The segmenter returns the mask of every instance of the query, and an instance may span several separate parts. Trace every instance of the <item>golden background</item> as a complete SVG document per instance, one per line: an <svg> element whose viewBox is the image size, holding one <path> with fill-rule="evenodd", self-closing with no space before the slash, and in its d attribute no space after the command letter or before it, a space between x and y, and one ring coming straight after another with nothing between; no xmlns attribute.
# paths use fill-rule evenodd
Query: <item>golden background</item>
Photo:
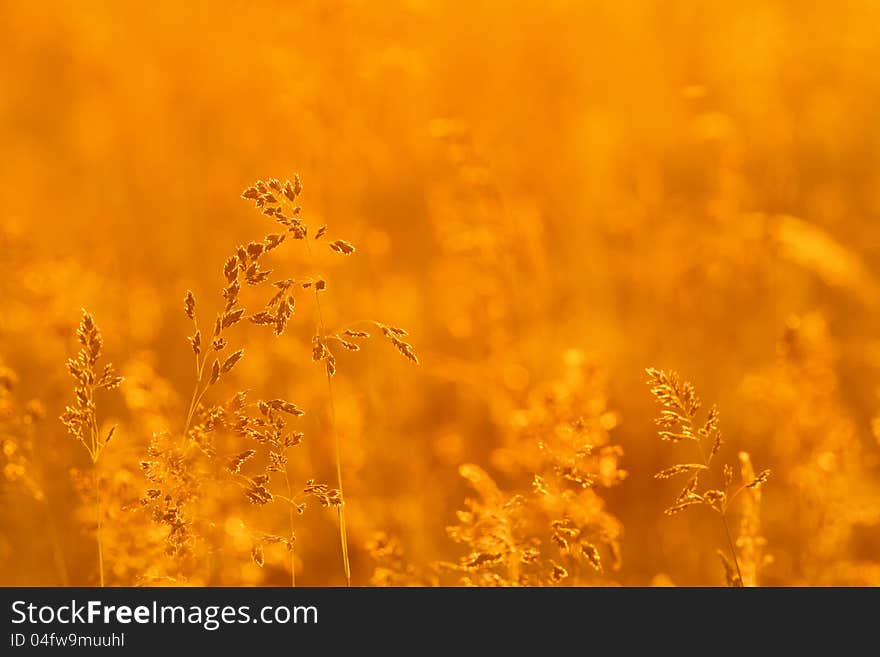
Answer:
<svg viewBox="0 0 880 657"><path fill-rule="evenodd" d="M252 446L246 438L217 430L214 455L193 456L192 494L182 507L190 534L179 553L168 554L168 526L154 517L143 467L152 435L170 456L182 434L195 380L183 294L192 289L209 333L228 255L278 228L239 195L258 178L303 179L302 208L315 256L291 239L271 254L272 278L326 278L322 313L334 328L364 317L406 328L421 364L408 363L379 332L356 354L338 353L332 422L323 364L311 362L318 317L310 290L303 291L282 337L246 321L229 330L230 348L245 348L244 359L204 397L202 412L247 388L253 400L283 398L307 412L289 423L304 435L285 468L298 490L311 479L336 487L333 427L339 435L353 584L725 584L716 549L729 552L722 525L708 507L666 517L679 488L654 472L694 457L660 440L645 367L673 369L695 385L707 409L717 403L725 443L717 457L740 474L740 451L771 478L730 505L729 521L749 585L876 585L880 577L880 329L876 262L880 252L880 5L859 1L812 5L801 2L325 2L0 2L0 297L1 585L98 584L96 498L89 455L58 419L75 397L65 361L76 354L80 308L88 308L104 335L102 363L111 359L126 382L96 396L100 435L117 426L97 469L106 584L289 585L293 562L298 585L344 585L337 512L312 495L294 522L294 551L270 537L289 535L288 503L250 504L223 460ZM312 237L322 224L358 249L345 258ZM587 487L559 463L567 459L592 472Z"/></svg>

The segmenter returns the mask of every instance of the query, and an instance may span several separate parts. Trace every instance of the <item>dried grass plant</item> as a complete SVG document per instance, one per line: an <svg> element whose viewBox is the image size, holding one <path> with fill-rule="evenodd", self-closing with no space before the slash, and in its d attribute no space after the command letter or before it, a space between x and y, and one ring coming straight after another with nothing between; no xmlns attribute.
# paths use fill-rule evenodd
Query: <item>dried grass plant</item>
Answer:
<svg viewBox="0 0 880 657"><path fill-rule="evenodd" d="M372 336L363 328L374 327L408 361L419 363L404 329L371 320L359 320L333 331L327 331L321 301L329 286L324 276L312 274L280 278L265 263L271 253L291 241L304 244L307 257L312 255L314 242L341 256L351 256L356 248L344 239L328 240L326 224L311 232L298 201L303 189L298 175L291 180L258 180L241 194L282 230L238 247L223 265L222 309L207 326L197 312L196 296L188 290L184 299L184 313L194 326L189 341L195 360L195 382L178 446L154 444L144 468L153 484L143 501L154 507L154 518L167 525L172 552L180 552L189 544L192 521L184 511L202 474L190 475L193 451L210 460L223 459L225 470L250 504L261 507L281 504L288 523L287 535L259 530L252 532L251 559L262 567L266 545L283 544L289 555L290 584L296 586L295 517L306 509L306 497L337 510L345 583L352 584L343 487L341 440L337 426L333 382L337 372L336 348L359 352L362 342ZM243 321L269 329L278 338L292 321L299 293L312 296L317 321L311 341L313 362L321 363L326 380L328 411L333 441L336 488L310 479L298 488L293 484L288 466L291 449L301 443L305 435L288 424L305 413L295 403L278 398L249 402L247 390L239 390L226 402L206 404L206 398L222 379L229 376L245 355L244 348L233 348L231 330ZM247 442L244 449L233 454L219 454L215 446L216 435L225 432ZM241 296L244 286L270 295L257 310L246 310ZM284 478L280 491L272 485L276 472Z"/></svg>
<svg viewBox="0 0 880 657"><path fill-rule="evenodd" d="M755 476L748 455L741 455L742 471L747 478L739 487L734 487L734 468L727 464L720 468L722 487L703 489L703 479L714 472L711 465L724 444L719 424L720 415L716 407L711 408L701 424L697 418L702 404L692 384L681 379L677 372L649 368L647 372L652 393L661 407L660 416L656 419L661 440L675 444L695 444L699 461L674 465L657 473L654 478L663 480L683 476L687 478L687 483L675 498L673 504L664 511L668 515L675 515L689 508L700 506L708 507L720 517L728 543L729 555L719 549L718 554L724 568L726 580L729 586L744 587L745 581L736 544L733 538L729 516L730 505L742 493L760 488L769 479L770 471L766 469ZM748 548L749 582L753 583L756 577L756 538L760 525L755 526L760 497L746 494L747 507L744 519L745 524L741 548Z"/></svg>
<svg viewBox="0 0 880 657"><path fill-rule="evenodd" d="M84 310L77 332L80 349L76 356L68 360L67 367L76 384L74 390L75 400L73 405L66 408L61 420L70 435L78 440L88 452L93 468L94 495L98 573L100 586L105 586L104 546L102 532L103 516L99 466L101 456L113 437L116 426L109 429L106 434L101 433L97 417L96 392L118 388L124 379L117 375L111 363L98 367L103 345L102 336L91 314Z"/></svg>
<svg viewBox="0 0 880 657"><path fill-rule="evenodd" d="M0 103L0 133L5 159L0 245L0 585L318 586L343 584L557 586L625 585L870 586L880 585L880 267L877 167L880 80L864 62L880 59L879 3L827 3L814 11L750 0L681 12L657 0L597 12L588 3L496 3L469 5L467 25L443 3L229 3L218 13L191 3L94 3L87 15L73 4L3 3L3 18L13 38L0 40L0 74L11 90ZM64 371L83 306L94 312L107 343L91 374L99 380L106 353L126 379L118 392L84 388ZM674 383L658 410L644 386L644 367L656 361L689 374ZM304 166L306 191L296 176L247 184L249 171L276 170L291 156ZM724 411L688 408L686 378ZM767 485L747 487L765 468L773 471ZM58 421L67 405L76 439ZM409 339L399 325L417 335L418 369ZM729 563L729 579L718 566L716 546ZM58 63L46 84L45 59ZM712 455L720 430L729 442Z"/></svg>

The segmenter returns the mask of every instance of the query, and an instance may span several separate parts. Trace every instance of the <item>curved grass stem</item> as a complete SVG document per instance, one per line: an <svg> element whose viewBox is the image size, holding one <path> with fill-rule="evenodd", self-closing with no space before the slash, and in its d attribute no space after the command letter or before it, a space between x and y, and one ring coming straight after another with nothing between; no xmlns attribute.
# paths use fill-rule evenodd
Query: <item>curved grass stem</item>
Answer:
<svg viewBox="0 0 880 657"><path fill-rule="evenodd" d="M334 450L334 456L340 500L338 507L338 514L341 546L345 577L347 586L351 586L351 576L345 515L345 497L343 487L341 457L341 446L336 423L336 416L331 373L329 368L325 366L328 391L328 399L330 415L331 429L333 434ZM326 333L319 293L316 287L315 292L316 307L318 319L319 337L323 342Z"/></svg>
<svg viewBox="0 0 880 657"><path fill-rule="evenodd" d="M103 550L103 538L102 533L103 525L100 484L100 478L98 468L98 460L96 455L93 465L93 469L96 501L96 535L98 558L99 584L102 589L105 585L104 567Z"/></svg>
<svg viewBox="0 0 880 657"><path fill-rule="evenodd" d="M287 465L284 468L285 479L288 495L288 500L290 500L289 509L289 518L290 540L289 546L290 558L291 587L296 587L296 579L295 556L293 547L294 535L294 528L295 508L292 502L293 497L292 488Z"/></svg>

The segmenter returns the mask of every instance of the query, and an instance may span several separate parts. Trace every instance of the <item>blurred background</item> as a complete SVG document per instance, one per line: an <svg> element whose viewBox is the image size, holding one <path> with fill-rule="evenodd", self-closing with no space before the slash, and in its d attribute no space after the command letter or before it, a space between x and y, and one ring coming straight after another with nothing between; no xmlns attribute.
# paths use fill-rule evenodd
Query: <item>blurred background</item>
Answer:
<svg viewBox="0 0 880 657"><path fill-rule="evenodd" d="M676 369L721 416L723 461L737 466L740 450L773 473L760 498L760 585L870 585L880 583L880 286L880 82L877 2L725 2L358 2L30 2L0 0L0 299L0 433L3 473L0 514L0 583L6 585L96 584L94 510L80 482L92 463L57 419L74 395L64 361L75 353L80 307L92 312L105 337L105 355L127 379L120 390L98 396L98 421L118 428L100 466L108 584L286 585L290 578L282 545L267 545L262 567L252 557L260 532L284 532L285 510L251 505L214 468L190 506L194 536L189 556L167 555L164 532L139 501L148 487L140 467L152 435L180 434L195 380L182 301L187 288L212 312L219 304L223 262L239 245L273 232L273 224L239 196L257 179L302 177L304 219L359 247L355 256L306 259L298 248L278 249L271 262L280 278L319 274L328 280L323 312L334 327L365 316L406 328L422 363L415 367L377 339L357 354L340 354L334 392L345 485L354 584L521 583L724 585L716 548L725 548L724 528L707 508L665 517L679 488L653 474L691 454L659 441L645 367ZM304 296L285 334L277 339L258 327L236 327L234 341L248 352L211 404L245 388L256 398L287 398L308 412L297 424L306 437L290 454L291 479L335 482L326 380L310 356L315 314ZM343 585L336 512L311 502L295 523L297 584ZM596 449L600 484L584 492L558 487L536 503L535 474L562 471L545 450L557 439L570 442L573 425ZM546 536L554 519L576 522L601 555L601 574ZM539 551L526 580L508 557ZM228 453L248 448L239 437L218 437ZM499 561L472 559L483 550Z"/></svg>

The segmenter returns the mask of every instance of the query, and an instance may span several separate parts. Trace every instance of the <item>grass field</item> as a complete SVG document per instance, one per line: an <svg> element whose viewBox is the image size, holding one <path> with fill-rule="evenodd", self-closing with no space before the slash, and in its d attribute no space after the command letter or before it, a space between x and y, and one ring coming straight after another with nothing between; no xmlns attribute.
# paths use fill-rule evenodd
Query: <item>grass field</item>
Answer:
<svg viewBox="0 0 880 657"><path fill-rule="evenodd" d="M0 0L0 585L208 585L847 586L880 584L880 81L877 3L587 1L501 2L81 2Z"/></svg>

